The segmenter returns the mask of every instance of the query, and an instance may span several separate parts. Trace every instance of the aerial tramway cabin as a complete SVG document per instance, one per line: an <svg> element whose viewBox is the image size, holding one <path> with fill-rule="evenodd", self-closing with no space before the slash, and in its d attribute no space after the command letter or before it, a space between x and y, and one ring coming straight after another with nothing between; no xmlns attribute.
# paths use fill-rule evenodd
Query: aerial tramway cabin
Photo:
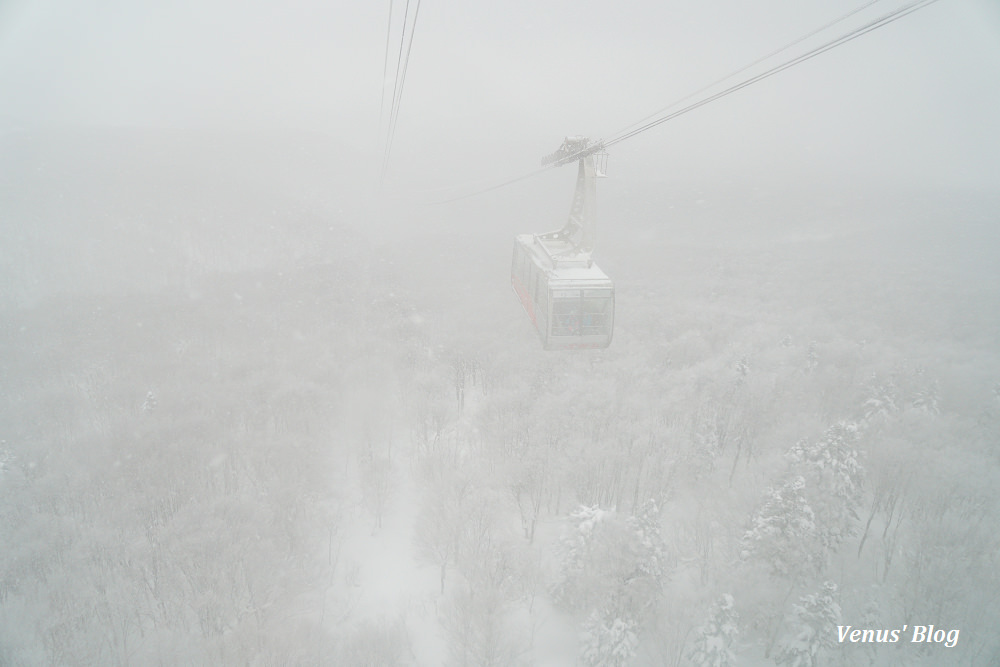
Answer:
<svg viewBox="0 0 1000 667"><path fill-rule="evenodd" d="M512 270L512 286L533 325L536 329L545 350L604 348L609 346L612 338L614 313L614 287L610 278L588 257L558 257L565 243L529 234L523 234L516 237Z"/></svg>
<svg viewBox="0 0 1000 667"><path fill-rule="evenodd" d="M583 137L569 137L557 152L543 159L543 164L565 164L572 161L580 161L576 191L568 222L561 230L538 235L524 234L516 236L512 266L512 287L540 337L544 350L607 348L611 344L614 318L614 286L611 280L590 258L593 249L596 206L596 180L595 154L601 154L602 144L591 144Z"/></svg>

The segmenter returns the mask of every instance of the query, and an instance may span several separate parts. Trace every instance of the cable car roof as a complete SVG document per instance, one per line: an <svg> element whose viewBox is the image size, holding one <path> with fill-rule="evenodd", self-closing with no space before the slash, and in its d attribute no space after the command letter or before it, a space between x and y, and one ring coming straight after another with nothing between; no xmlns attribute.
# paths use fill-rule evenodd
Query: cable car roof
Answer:
<svg viewBox="0 0 1000 667"><path fill-rule="evenodd" d="M611 282L609 277L595 264L588 268L574 268L556 269L550 272L549 277L550 285L558 286L554 284L560 281L567 281L576 284L581 282L591 283L599 284L608 288Z"/></svg>
<svg viewBox="0 0 1000 667"><path fill-rule="evenodd" d="M606 286L610 285L610 278L593 262L589 253L574 253L571 243L549 239L542 239L532 234L521 234L516 237L518 242L530 253L533 263L545 272L550 281L577 281L600 282Z"/></svg>

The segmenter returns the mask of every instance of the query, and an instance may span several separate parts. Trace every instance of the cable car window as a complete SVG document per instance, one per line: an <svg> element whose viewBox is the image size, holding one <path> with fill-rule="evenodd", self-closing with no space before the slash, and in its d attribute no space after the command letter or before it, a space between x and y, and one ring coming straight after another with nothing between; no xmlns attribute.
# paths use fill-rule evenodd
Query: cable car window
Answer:
<svg viewBox="0 0 1000 667"><path fill-rule="evenodd" d="M580 309L581 301L577 298L570 299L562 298L553 299L552 306L552 336L574 336L580 334Z"/></svg>
<svg viewBox="0 0 1000 667"><path fill-rule="evenodd" d="M558 299L574 298L573 299L579 298L580 294L580 290L561 290L557 289L552 291L553 298Z"/></svg>
<svg viewBox="0 0 1000 667"><path fill-rule="evenodd" d="M589 290L586 292L603 292L604 296L597 298L582 298L582 309L581 326L583 335L606 335L609 330L611 306L610 291Z"/></svg>

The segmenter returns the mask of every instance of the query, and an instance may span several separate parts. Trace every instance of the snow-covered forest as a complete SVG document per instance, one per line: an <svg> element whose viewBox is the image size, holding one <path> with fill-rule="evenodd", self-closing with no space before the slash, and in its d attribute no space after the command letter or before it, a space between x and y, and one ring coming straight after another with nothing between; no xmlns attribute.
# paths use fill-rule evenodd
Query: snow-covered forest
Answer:
<svg viewBox="0 0 1000 667"><path fill-rule="evenodd" d="M616 341L605 351L543 353L508 284L511 235L526 223L502 211L470 220L415 208L399 225L322 185L345 178L327 157L337 151L316 136L238 137L81 132L56 137L8 136L3 149L27 169L5 171L4 207L18 224L4 227L0 402L0 663L7 665L243 664L444 665L988 665L997 660L1000 446L1000 286L996 195L967 193L698 192L613 181L604 182L602 264L618 283ZM838 626L878 630L930 625L960 632L952 648L939 643L862 643L838 642ZM72 158L99 149L105 157L82 174Z"/></svg>
<svg viewBox="0 0 1000 667"><path fill-rule="evenodd" d="M424 2L0 0L0 667L194 665L397 667L989 667L1000 663L1000 86L1000 6L993 0L751 0ZM615 282L573 293L584 316L615 315L608 349L545 351L511 285L515 237L561 229L571 211L592 213L590 190L575 192L578 152L597 163L596 214L578 246Z"/></svg>

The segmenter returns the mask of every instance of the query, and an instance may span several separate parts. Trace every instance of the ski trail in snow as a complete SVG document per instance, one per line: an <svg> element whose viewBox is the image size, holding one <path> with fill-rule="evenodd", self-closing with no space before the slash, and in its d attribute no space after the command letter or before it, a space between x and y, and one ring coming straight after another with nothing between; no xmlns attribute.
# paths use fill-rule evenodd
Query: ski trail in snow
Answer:
<svg viewBox="0 0 1000 667"><path fill-rule="evenodd" d="M367 511L347 550L359 569L353 582L359 595L355 615L359 620L392 623L400 619L404 620L409 641L414 665L429 666L443 664L445 649L437 616L437 605L439 592L436 567L419 562L414 545L414 532L421 502L421 493L414 483L411 464L412 448L405 446L393 460L391 475L391 494L383 515L381 528L371 531L373 519Z"/></svg>

